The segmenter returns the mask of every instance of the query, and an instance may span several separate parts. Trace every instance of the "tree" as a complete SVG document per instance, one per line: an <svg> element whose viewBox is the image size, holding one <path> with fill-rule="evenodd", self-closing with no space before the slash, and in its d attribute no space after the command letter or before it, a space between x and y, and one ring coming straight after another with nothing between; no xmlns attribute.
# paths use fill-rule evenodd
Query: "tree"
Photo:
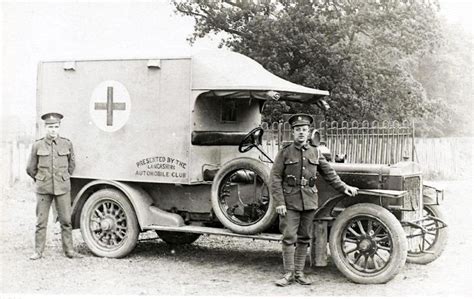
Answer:
<svg viewBox="0 0 474 299"><path fill-rule="evenodd" d="M423 123L419 129L421 134L433 136L454 135L473 135L472 102L473 89L472 74L472 34L468 34L459 26L455 25L443 24L442 28L443 42L440 48L435 52L429 54L419 61L415 77L423 86L426 91L428 99L431 99L432 105L440 106L444 108L438 115Z"/></svg>
<svg viewBox="0 0 474 299"><path fill-rule="evenodd" d="M440 108L430 102L423 87L413 76L420 59L438 47L441 36L437 14L437 1L384 0L370 1L361 0L265 1L220 1L186 0L173 2L178 13L194 17L196 22L191 42L208 34L225 33L220 45L253 58L273 73L290 81L310 87L329 90L331 95L328 101L332 108L329 112L329 120L357 120L414 119L438 114ZM280 107L290 112L307 109L291 103Z"/></svg>

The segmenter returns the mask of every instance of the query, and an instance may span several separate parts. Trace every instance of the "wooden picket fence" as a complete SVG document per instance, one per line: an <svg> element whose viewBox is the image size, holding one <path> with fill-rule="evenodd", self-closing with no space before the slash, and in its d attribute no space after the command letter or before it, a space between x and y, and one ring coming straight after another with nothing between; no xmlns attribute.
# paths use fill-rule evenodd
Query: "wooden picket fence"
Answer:
<svg viewBox="0 0 474 299"><path fill-rule="evenodd" d="M27 158L28 160L29 153L31 146L31 142L20 142L16 140L11 140L9 141L5 141L1 143L0 154L0 163L2 166L0 172L0 185L5 186L12 186L18 182L29 182L29 178L26 172Z"/></svg>
<svg viewBox="0 0 474 299"><path fill-rule="evenodd" d="M472 178L473 155L474 137L445 137L441 138L415 138L415 161L419 163L424 173L428 179L434 178L451 179L459 179Z"/></svg>

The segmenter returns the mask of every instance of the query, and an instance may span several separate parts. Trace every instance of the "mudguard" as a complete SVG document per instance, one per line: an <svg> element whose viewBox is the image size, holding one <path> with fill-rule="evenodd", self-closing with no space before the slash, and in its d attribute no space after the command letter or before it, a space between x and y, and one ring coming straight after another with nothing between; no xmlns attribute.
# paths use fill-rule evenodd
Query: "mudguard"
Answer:
<svg viewBox="0 0 474 299"><path fill-rule="evenodd" d="M150 195L139 186L132 183L127 183L110 180L95 180L85 185L78 193L74 199L72 209L72 222L74 228L78 228L80 216L84 203L91 194L99 189L108 188L112 188L120 190L128 198L134 209L140 226L142 230L154 225L158 225L178 227L185 225L184 221L180 215L164 211L153 205L153 201Z"/></svg>
<svg viewBox="0 0 474 299"><path fill-rule="evenodd" d="M444 201L444 190L436 187L433 183L424 182L423 187L423 201L424 205L440 205L440 202Z"/></svg>

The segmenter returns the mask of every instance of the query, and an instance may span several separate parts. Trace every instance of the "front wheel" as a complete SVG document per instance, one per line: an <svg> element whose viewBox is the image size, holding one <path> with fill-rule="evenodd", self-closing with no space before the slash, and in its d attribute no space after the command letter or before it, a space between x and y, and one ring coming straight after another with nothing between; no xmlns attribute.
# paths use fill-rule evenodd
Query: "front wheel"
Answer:
<svg viewBox="0 0 474 299"><path fill-rule="evenodd" d="M95 255L104 257L117 258L124 257L134 249L138 241L139 229L138 221L134 210L127 197L120 191L113 189L104 189L93 193L85 203L80 218L80 227L83 238L88 247Z"/></svg>
<svg viewBox="0 0 474 299"><path fill-rule="evenodd" d="M361 203L349 207L339 214L334 223L331 229L330 238L330 249L333 260L337 267L347 278L356 283L369 284L373 284L386 283L398 274L404 265L407 257L407 242L404 231L400 223L392 213L382 207L368 203Z"/></svg>
<svg viewBox="0 0 474 299"><path fill-rule="evenodd" d="M409 228L410 232L407 236L409 246L408 251L407 262L418 264L427 264L437 259L442 253L446 247L448 236L448 231L447 227L442 227L442 224L435 219L446 220L439 206L427 205L423 207L423 219L421 226L425 228L426 233L422 233L421 229L415 228Z"/></svg>

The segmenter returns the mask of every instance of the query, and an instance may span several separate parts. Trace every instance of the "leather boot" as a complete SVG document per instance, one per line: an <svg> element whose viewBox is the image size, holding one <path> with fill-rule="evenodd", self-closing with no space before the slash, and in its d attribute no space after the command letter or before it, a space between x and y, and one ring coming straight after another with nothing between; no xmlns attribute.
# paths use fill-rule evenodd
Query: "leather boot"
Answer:
<svg viewBox="0 0 474 299"><path fill-rule="evenodd" d="M79 259L84 257L80 254L72 250L70 250L65 252L65 256L71 259L76 258L76 259L79 258Z"/></svg>
<svg viewBox="0 0 474 299"><path fill-rule="evenodd" d="M281 278L274 282L277 286L284 287L289 285L294 282L294 276L293 272L288 272L284 274L282 278Z"/></svg>
<svg viewBox="0 0 474 299"><path fill-rule="evenodd" d="M307 277L305 275L303 271L295 271L295 281L300 284L303 285L308 285L312 284L312 281Z"/></svg>
<svg viewBox="0 0 474 299"><path fill-rule="evenodd" d="M295 281L303 285L308 285L312 283L304 274L303 269L304 271L304 269L307 253L308 244L298 244L296 245L295 254Z"/></svg>
<svg viewBox="0 0 474 299"><path fill-rule="evenodd" d="M42 254L41 254L37 252L36 252L28 258L31 260L37 260L42 258Z"/></svg>

